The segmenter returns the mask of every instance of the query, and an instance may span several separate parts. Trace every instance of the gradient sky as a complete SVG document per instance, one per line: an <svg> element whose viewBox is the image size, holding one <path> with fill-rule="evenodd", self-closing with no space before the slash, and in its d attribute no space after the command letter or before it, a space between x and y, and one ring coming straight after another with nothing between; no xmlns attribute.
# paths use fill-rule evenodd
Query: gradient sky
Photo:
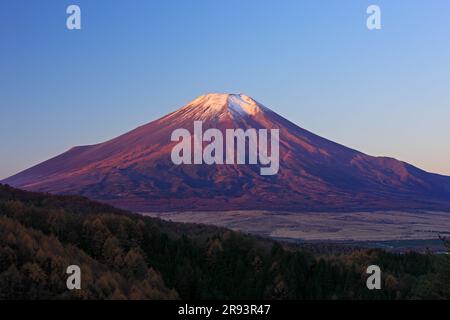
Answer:
<svg viewBox="0 0 450 320"><path fill-rule="evenodd" d="M311 0L307 1L293 0L177 0L123 1L103 0L46 0L40 1L0 0L0 178L6 177L65 151L73 146L97 143L114 137L175 110L199 95L209 92L234 92L247 94L304 128L322 136L372 155L392 156L433 172L450 175L450 0ZM77 3L82 9L82 31L66 30L66 6ZM377 3L382 9L382 31L369 31L366 27L366 7Z"/></svg>

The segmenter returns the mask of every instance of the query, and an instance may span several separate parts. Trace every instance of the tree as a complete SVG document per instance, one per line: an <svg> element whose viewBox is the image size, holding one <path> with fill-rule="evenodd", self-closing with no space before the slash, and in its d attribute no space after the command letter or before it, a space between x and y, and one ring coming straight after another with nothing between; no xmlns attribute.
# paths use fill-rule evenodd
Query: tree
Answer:
<svg viewBox="0 0 450 320"><path fill-rule="evenodd" d="M124 271L127 277L132 278L138 279L142 279L146 276L147 270L147 265L142 255L139 251L135 249L131 249L126 255L124 259Z"/></svg>

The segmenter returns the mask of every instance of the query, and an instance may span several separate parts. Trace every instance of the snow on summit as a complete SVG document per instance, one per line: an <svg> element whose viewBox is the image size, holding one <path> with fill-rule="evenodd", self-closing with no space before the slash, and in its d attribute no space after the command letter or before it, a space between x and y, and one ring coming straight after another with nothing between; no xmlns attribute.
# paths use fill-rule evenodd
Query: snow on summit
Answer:
<svg viewBox="0 0 450 320"><path fill-rule="evenodd" d="M195 118L204 120L210 118L220 118L226 115L231 115L233 118L247 116L252 116L262 111L265 108L259 104L253 99L247 95L241 94L215 93L212 93L200 96L192 101L178 111L183 113L183 117L190 117L195 116Z"/></svg>
<svg viewBox="0 0 450 320"><path fill-rule="evenodd" d="M251 98L245 95L240 94L238 95L229 95L228 98L228 107L229 109L242 115L254 115L260 111L261 109L257 102L255 101Z"/></svg>

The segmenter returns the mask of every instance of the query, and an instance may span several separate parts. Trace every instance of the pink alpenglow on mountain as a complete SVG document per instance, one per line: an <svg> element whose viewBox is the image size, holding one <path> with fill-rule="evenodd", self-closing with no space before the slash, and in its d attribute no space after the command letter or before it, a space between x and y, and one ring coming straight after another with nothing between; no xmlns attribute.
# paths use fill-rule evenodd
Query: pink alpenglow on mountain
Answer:
<svg viewBox="0 0 450 320"><path fill-rule="evenodd" d="M450 211L450 177L428 173L404 162L390 158L370 156L320 137L299 127L247 96L240 94L207 94L199 97L180 109L161 118L111 140L95 145L76 147L58 156L15 175L1 182L22 189L60 194L78 194L128 209L141 212L183 210L247 210L254 209L300 211L403 210L425 209ZM175 165L171 160L171 151L178 142L170 141L173 130L184 128L193 133L194 121L202 121L204 130L217 127L225 135L225 129L279 129L279 170L276 175L260 176L260 165L216 164L187 164Z"/></svg>

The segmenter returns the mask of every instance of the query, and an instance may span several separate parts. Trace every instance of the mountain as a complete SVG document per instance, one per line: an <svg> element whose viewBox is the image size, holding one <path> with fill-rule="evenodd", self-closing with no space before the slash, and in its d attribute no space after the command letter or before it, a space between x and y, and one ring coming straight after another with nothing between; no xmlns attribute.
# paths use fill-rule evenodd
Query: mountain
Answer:
<svg viewBox="0 0 450 320"><path fill-rule="evenodd" d="M391 158L370 156L318 136L299 127L246 95L240 94L208 94L199 97L180 109L161 118L111 140L94 145L76 147L58 156L8 178L1 182L22 189L60 194L77 194L124 208L136 211L205 210L244 210L257 209L298 211L409 210L422 209L450 211L450 177L429 173L403 162ZM277 175L260 175L260 165L187 164L175 165L171 159L172 148L179 143L170 140L174 130L184 128L193 133L195 121L203 121L203 131L215 127L225 134L225 129L279 129L279 170Z"/></svg>

